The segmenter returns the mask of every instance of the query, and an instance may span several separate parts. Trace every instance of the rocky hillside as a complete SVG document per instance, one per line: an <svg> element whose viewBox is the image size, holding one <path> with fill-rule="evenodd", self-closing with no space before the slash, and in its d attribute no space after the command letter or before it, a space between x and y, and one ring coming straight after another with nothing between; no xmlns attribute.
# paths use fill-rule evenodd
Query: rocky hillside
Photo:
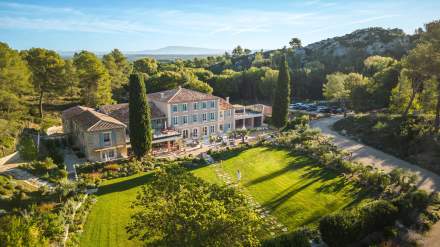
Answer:
<svg viewBox="0 0 440 247"><path fill-rule="evenodd" d="M312 63L320 63L326 72L340 71L345 72L356 71L360 72L363 67L363 60L369 56L374 55L388 56L399 59L413 47L415 36L407 35L400 29L387 29L376 27L357 30L349 34L343 36L331 38L310 44L304 47L288 53L290 66L294 69ZM232 67L228 67L239 71L250 67L255 57L256 53L232 59ZM269 59L279 54L280 50L270 50L263 53L264 58ZM213 72L218 73L224 69L224 65L218 64L210 68Z"/></svg>
<svg viewBox="0 0 440 247"><path fill-rule="evenodd" d="M405 34L402 30L398 29L369 28L357 30L344 36L331 38L310 44L303 48L297 49L297 53L307 57L311 55L339 57L343 57L348 55L355 50L363 53L368 56L375 55L386 55L398 58L408 51L412 46L412 36Z"/></svg>
<svg viewBox="0 0 440 247"><path fill-rule="evenodd" d="M364 69L364 65L363 61L368 57L374 55L387 56L399 59L409 51L414 45L417 36L406 35L402 30L398 29L368 28L355 31L349 34L343 36L331 38L310 44L304 47L294 50L288 49L287 55L289 66L292 72L294 97L302 99L323 99L322 91L323 85L326 81L326 75L337 72L341 72L345 73L354 72L363 73ZM220 73L225 69L232 69L237 71L241 71L247 69L256 64L259 66L270 66L276 69L280 60L282 54L281 49L263 52L263 61L258 61L258 63L254 63L255 53L231 59L228 63L224 62L215 64L208 69L215 73Z"/></svg>

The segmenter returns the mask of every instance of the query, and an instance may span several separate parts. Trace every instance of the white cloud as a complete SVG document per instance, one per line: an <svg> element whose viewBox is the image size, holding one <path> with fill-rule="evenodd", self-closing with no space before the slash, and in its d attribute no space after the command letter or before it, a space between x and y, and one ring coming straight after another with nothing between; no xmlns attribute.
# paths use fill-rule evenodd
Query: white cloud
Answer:
<svg viewBox="0 0 440 247"><path fill-rule="evenodd" d="M137 8L116 10L111 8L98 10L88 9L76 9L68 7L56 7L14 3L10 2L0 2L0 7L4 9L0 13L0 28L67 31L72 31L102 33L152 33L175 34L191 36L197 36L214 35L219 33L233 35L239 35L245 33L266 33L275 30L296 31L299 35L319 32L339 26L345 26L365 23L397 16L392 14L378 16L366 15L360 20L355 15L347 17L343 14L330 13L324 8L337 4L329 1L311 0L303 4L323 7L315 11L298 10L298 7L293 10L269 11L249 9L219 8L208 11L185 11L178 9L151 9ZM307 26L313 28L299 34L297 30L304 30Z"/></svg>
<svg viewBox="0 0 440 247"><path fill-rule="evenodd" d="M0 17L0 28L14 28L42 30L71 31L102 33L120 33L135 32L139 33L146 32L154 32L159 33L167 31L147 27L126 21L110 20L103 21L98 19L94 20L89 19L87 20L71 20L49 19L18 17L13 18L9 17Z"/></svg>
<svg viewBox="0 0 440 247"><path fill-rule="evenodd" d="M57 7L43 6L30 4L26 4L10 2L0 2L0 6L4 7L2 8L7 8L16 10L22 12L20 13L31 11L31 12L38 11L36 12L55 13L67 13L80 15L83 13L80 11L72 8L64 7Z"/></svg>

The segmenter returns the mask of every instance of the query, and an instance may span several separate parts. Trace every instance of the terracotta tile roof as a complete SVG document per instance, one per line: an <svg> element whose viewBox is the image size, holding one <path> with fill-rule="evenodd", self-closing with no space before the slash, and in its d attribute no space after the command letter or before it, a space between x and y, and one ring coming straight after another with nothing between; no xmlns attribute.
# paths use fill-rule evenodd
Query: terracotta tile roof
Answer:
<svg viewBox="0 0 440 247"><path fill-rule="evenodd" d="M100 107L99 111L110 116L122 122L127 125L128 125L129 121L129 107L128 103L120 103L122 104L105 105ZM164 113L152 102L149 102L150 107L151 117L153 119L164 118L166 117Z"/></svg>
<svg viewBox="0 0 440 247"><path fill-rule="evenodd" d="M148 99L149 99L162 102L167 102L176 94L179 89L180 88L174 88L176 89L167 90L159 92L151 93L147 95Z"/></svg>
<svg viewBox="0 0 440 247"><path fill-rule="evenodd" d="M217 99L217 97L209 94L203 93L196 91L179 87L179 88L148 94L148 98L157 101L171 103L176 103L196 101L205 100L213 100Z"/></svg>
<svg viewBox="0 0 440 247"><path fill-rule="evenodd" d="M85 111L90 110L94 110L91 108L82 106L76 105L78 106L71 107L63 111L62 112L62 118L66 120L71 118Z"/></svg>
<svg viewBox="0 0 440 247"><path fill-rule="evenodd" d="M92 110L87 110L73 117L72 120L76 122L83 129L87 131L97 131L108 130L118 128L122 128L126 127L126 125L118 120L114 118L99 112Z"/></svg>
<svg viewBox="0 0 440 247"><path fill-rule="evenodd" d="M219 105L221 110L226 110L235 108L233 106L233 105L226 101L225 99L218 97L219 101Z"/></svg>

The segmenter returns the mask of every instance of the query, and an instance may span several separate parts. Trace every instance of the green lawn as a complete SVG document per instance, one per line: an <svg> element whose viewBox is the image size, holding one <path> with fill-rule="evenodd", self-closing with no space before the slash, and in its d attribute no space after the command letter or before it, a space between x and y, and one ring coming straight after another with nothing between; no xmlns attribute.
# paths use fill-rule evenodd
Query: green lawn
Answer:
<svg viewBox="0 0 440 247"><path fill-rule="evenodd" d="M260 204L272 209L274 215L291 230L303 225L316 223L319 218L334 211L359 202L363 198L363 194L350 183L339 177L334 173L309 164L310 160L304 157L296 157L283 150L276 150L265 148L254 148L245 151L223 162L221 166L227 172L235 178L237 169L241 170L242 178L241 182ZM139 242L129 240L124 227L129 223L132 210L130 206L135 197L141 185L148 183L151 178L151 173L143 173L133 176L105 181L100 187L97 202L93 207L90 213L83 233L81 237L80 246L141 246ZM193 170L194 174L210 182L225 185L216 175L213 165Z"/></svg>
<svg viewBox="0 0 440 247"><path fill-rule="evenodd" d="M151 178L151 173L143 173L123 178L114 179L105 181L99 188L98 197L98 201L93 207L88 217L83 233L81 237L80 246L121 246L125 247L134 246L139 246L142 244L132 240L128 240L128 235L124 227L129 223L132 210L130 207L132 201L135 200L137 192L143 184L147 183Z"/></svg>
<svg viewBox="0 0 440 247"><path fill-rule="evenodd" d="M364 194L341 176L337 176L334 172L312 165L310 159L303 157L293 156L284 150L276 150L260 147L247 150L223 162L221 167L235 179L238 168L242 175L241 183L260 204L269 208L278 219L292 230L300 226L317 223L320 217L345 207L353 205L359 202L364 198ZM216 177L212 166L207 166L194 171L195 174L209 181L218 183L220 180Z"/></svg>

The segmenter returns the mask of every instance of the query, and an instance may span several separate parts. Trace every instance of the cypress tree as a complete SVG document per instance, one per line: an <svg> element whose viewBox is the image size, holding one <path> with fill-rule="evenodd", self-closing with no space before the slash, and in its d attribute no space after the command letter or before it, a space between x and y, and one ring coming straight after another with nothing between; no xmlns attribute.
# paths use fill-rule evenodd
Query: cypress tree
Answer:
<svg viewBox="0 0 440 247"><path fill-rule="evenodd" d="M129 79L129 120L130 140L133 152L137 159L141 159L143 157L151 150L152 144L152 128L150 118L150 109L147 98L145 85L143 78L141 74L131 74Z"/></svg>
<svg viewBox="0 0 440 247"><path fill-rule="evenodd" d="M287 122L288 112L288 108L290 100L290 76L285 54L283 54L280 65L279 70L279 74L275 90L273 105L272 122L273 125L278 128L281 128L285 126Z"/></svg>

